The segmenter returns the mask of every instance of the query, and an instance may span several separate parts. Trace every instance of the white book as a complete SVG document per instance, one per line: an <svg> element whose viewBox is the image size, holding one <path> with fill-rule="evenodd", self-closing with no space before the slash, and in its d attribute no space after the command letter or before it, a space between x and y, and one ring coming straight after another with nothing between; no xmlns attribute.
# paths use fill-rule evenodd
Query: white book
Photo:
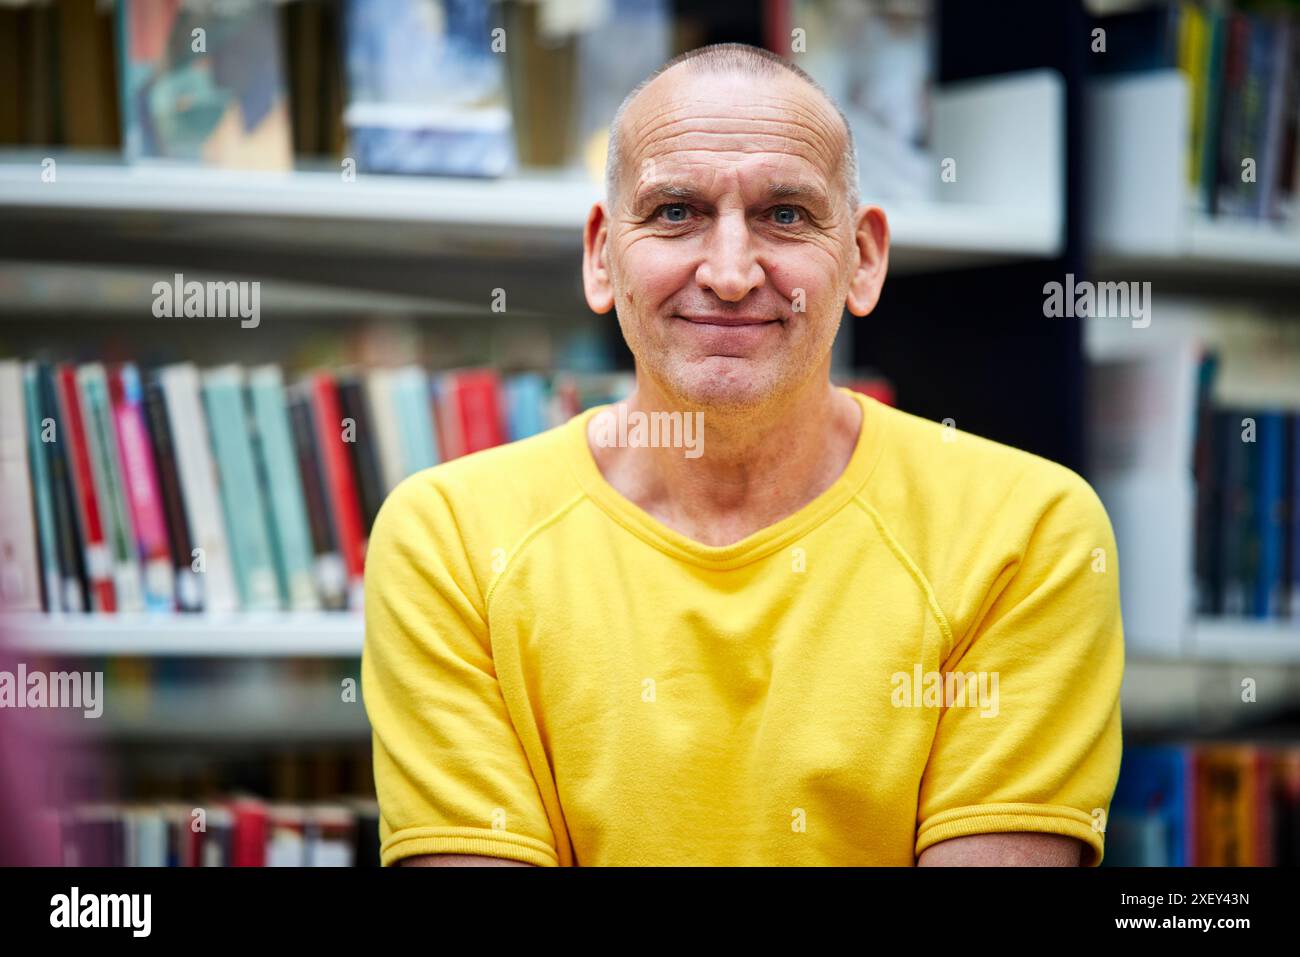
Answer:
<svg viewBox="0 0 1300 957"><path fill-rule="evenodd" d="M162 368L159 374L164 393L186 515L195 548L202 550L200 563L191 567L202 568L203 609L208 612L227 612L239 609L239 601L225 528L216 470L212 455L207 425L200 398L200 375L193 363L179 363Z"/></svg>
<svg viewBox="0 0 1300 957"><path fill-rule="evenodd" d="M42 607L40 584L40 565L28 457L23 372L21 363L16 360L2 360L0 364L0 422L0 558L0 609L8 611L40 611Z"/></svg>
<svg viewBox="0 0 1300 957"><path fill-rule="evenodd" d="M376 439L376 449L385 493L391 491L405 476L398 412L393 389L393 373L385 369L376 369L366 374L364 382Z"/></svg>

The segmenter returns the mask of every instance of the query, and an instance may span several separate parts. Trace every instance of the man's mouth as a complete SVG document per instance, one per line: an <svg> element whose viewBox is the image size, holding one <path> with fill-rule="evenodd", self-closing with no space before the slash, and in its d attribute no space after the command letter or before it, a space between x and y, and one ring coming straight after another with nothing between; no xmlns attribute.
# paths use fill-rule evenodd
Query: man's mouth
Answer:
<svg viewBox="0 0 1300 957"><path fill-rule="evenodd" d="M745 326L759 326L780 323L781 319L774 319L764 316L734 316L712 315L678 315L677 318L699 325L726 327Z"/></svg>

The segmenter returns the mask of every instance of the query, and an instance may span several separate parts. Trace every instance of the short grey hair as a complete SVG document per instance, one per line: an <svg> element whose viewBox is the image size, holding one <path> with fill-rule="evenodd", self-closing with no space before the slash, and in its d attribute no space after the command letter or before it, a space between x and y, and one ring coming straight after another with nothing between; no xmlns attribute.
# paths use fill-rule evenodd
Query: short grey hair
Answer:
<svg viewBox="0 0 1300 957"><path fill-rule="evenodd" d="M845 147L840 159L843 191L852 211L859 205L857 160L852 130L845 115L833 98L804 70L771 51L744 43L718 43L690 50L676 56L662 65L630 91L619 106L611 122L605 174L606 203L612 203L617 190L618 178L623 160L620 132L625 113L637 95L657 77L681 63L690 63L692 69L707 73L740 73L757 77L776 76L783 70L797 76L814 88L837 113L843 125L845 137Z"/></svg>

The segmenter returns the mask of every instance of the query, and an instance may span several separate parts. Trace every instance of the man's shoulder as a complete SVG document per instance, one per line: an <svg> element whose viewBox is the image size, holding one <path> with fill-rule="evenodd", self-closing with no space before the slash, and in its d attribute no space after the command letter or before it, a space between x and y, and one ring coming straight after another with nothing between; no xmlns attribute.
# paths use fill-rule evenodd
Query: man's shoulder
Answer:
<svg viewBox="0 0 1300 957"><path fill-rule="evenodd" d="M881 408L886 421L883 439L886 450L871 488L913 514L923 510L936 524L951 531L960 525L992 531L1000 528L1010 532L1039 524L1047 515L1094 527L1107 521L1104 507L1088 480L1069 467L1026 450L963 429L952 419L939 422L887 406Z"/></svg>
<svg viewBox="0 0 1300 957"><path fill-rule="evenodd" d="M402 480L386 497L380 516L389 523L399 525L409 522L451 526L460 536L473 535L500 538L502 547L511 547L510 539L526 533L528 529L565 507L581 492L568 463L571 421L533 436L465 455L416 472Z"/></svg>

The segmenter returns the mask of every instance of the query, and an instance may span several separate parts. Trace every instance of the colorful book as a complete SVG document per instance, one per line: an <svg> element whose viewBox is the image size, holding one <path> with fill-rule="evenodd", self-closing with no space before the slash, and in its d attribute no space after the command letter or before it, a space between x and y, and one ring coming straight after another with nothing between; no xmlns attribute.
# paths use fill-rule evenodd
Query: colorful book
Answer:
<svg viewBox="0 0 1300 957"><path fill-rule="evenodd" d="M348 600L348 574L329 504L324 467L317 448L315 414L311 382L305 381L288 388L289 410L295 453L302 482L313 552L313 572L321 605L330 611L346 608Z"/></svg>
<svg viewBox="0 0 1300 957"><path fill-rule="evenodd" d="M324 479L324 492L351 588L350 605L359 595L363 578L365 538L360 502L349 449L345 440L345 425L336 382L330 373L318 372L310 377L314 423Z"/></svg>
<svg viewBox="0 0 1300 957"><path fill-rule="evenodd" d="M250 371L248 392L251 405L255 451L261 486L266 490L271 519L270 523L271 537L282 594L287 607L294 610L314 610L320 606L313 574L313 550L298 460L296 456L281 372L277 366L267 365Z"/></svg>
<svg viewBox="0 0 1300 957"><path fill-rule="evenodd" d="M428 373L416 366L408 366L393 371L392 386L399 430L403 474L409 475L440 463L439 433L434 416L434 393Z"/></svg>
<svg viewBox="0 0 1300 957"><path fill-rule="evenodd" d="M152 456L156 465L162 504L165 514L168 546L173 570L175 608L182 612L199 612L204 607L203 578L194 563L194 543L185 506L163 385L156 374L150 374L144 385L143 407L147 424Z"/></svg>
<svg viewBox="0 0 1300 957"><path fill-rule="evenodd" d="M212 444L200 397L200 374L192 363L179 363L160 368L158 377L162 387L188 526L193 540L191 567L203 576L204 611L223 613L238 610L240 601L223 516L223 509L216 468L212 455Z"/></svg>
<svg viewBox="0 0 1300 957"><path fill-rule="evenodd" d="M59 418L66 434L58 440L65 441L77 508L78 526L82 533L81 542L92 611L113 613L117 606L114 586L112 554L106 540L100 502L96 488L87 435L87 429L78 392L75 369L67 364L61 364L56 375L59 403Z"/></svg>
<svg viewBox="0 0 1300 957"><path fill-rule="evenodd" d="M55 372L48 363L38 363L37 368L41 414L41 437L51 484L51 495L58 540L58 553L61 578L60 607L64 612L77 613L90 611L92 600L82 544L83 535L78 516L78 502L69 452L70 442L66 419L61 414Z"/></svg>
<svg viewBox="0 0 1300 957"><path fill-rule="evenodd" d="M37 528L32 508L32 481L28 463L28 419L18 411L23 409L25 388L23 366L17 359L0 360L0 406L8 411L0 417L0 609L8 611L40 611L42 607L42 562Z"/></svg>
<svg viewBox="0 0 1300 957"><path fill-rule="evenodd" d="M42 434L44 433L39 365L29 361L23 368L24 404L28 462L33 495L34 516L37 532L42 600L42 606L46 611L57 614L63 611L59 536L54 507L54 488ZM55 430L51 428L49 434L52 439Z"/></svg>
<svg viewBox="0 0 1300 957"><path fill-rule="evenodd" d="M134 530L137 556L143 568L145 606L154 610L172 610L175 603L175 579L162 496L142 404L142 388L135 365L128 363L109 373L108 385L132 526Z"/></svg>
<svg viewBox="0 0 1300 957"><path fill-rule="evenodd" d="M202 393L213 457L217 470L229 549L242 607L246 610L273 610L280 606L279 586L268 528L268 511L255 460L244 393L244 376L242 368L232 365L204 371L202 378Z"/></svg>

